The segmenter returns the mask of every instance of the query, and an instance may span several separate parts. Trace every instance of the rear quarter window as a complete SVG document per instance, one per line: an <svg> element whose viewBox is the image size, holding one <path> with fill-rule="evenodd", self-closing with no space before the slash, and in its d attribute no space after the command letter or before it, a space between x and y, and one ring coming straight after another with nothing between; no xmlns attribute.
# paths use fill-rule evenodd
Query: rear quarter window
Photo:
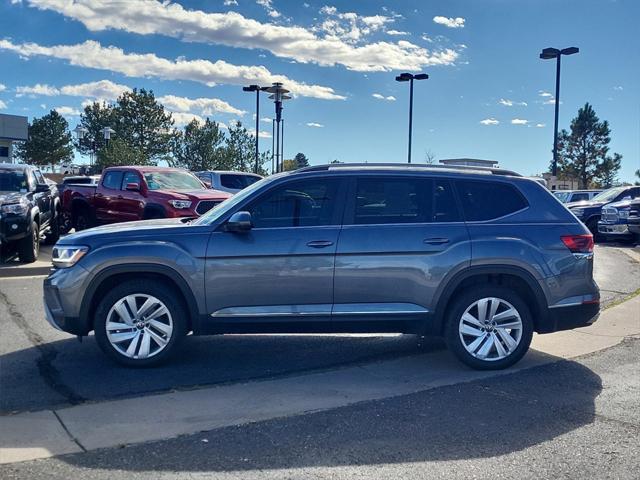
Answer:
<svg viewBox="0 0 640 480"><path fill-rule="evenodd" d="M457 180L456 187L460 200L463 209L463 213L466 221L484 221L498 218L518 211L528 206L528 204L523 196L516 187L505 183L486 181L471 181Z"/></svg>

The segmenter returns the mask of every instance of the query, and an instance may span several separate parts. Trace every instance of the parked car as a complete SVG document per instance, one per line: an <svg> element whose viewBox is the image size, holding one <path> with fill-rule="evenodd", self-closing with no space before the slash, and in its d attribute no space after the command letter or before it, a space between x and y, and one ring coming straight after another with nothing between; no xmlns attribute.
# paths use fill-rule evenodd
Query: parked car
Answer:
<svg viewBox="0 0 640 480"><path fill-rule="evenodd" d="M44 236L46 241L53 243L58 240L59 235L58 224L60 209L60 201L56 189L52 190L43 175L37 168L22 164L0 164L0 247L2 254L16 252L20 261L27 263L35 262L38 257L41 237Z"/></svg>
<svg viewBox="0 0 640 480"><path fill-rule="evenodd" d="M558 190L553 192L556 197L563 203L569 203L583 201L589 201L595 196L604 190L599 189L597 190Z"/></svg>
<svg viewBox="0 0 640 480"><path fill-rule="evenodd" d="M598 235L598 223L600 219L602 207L608 204L626 199L631 199L640 196L640 186L623 186L616 187L606 190L595 196L589 201L584 201L565 204L577 218L584 223L594 236Z"/></svg>
<svg viewBox="0 0 640 480"><path fill-rule="evenodd" d="M259 175L245 172L225 171L201 171L194 174L203 181L208 186L213 189L224 191L234 194L258 181L263 178Z"/></svg>
<svg viewBox="0 0 640 480"><path fill-rule="evenodd" d="M143 166L145 167L113 167L105 169L97 185L68 185L63 193L63 211L71 220L71 224L77 231L97 225L148 219L187 217L198 217L229 197L230 193L207 189L199 179L185 170L169 168Z"/></svg>
<svg viewBox="0 0 640 480"><path fill-rule="evenodd" d="M627 225L629 230L635 237L636 242L640 243L640 199L637 198L630 203L629 210L627 218Z"/></svg>
<svg viewBox="0 0 640 480"><path fill-rule="evenodd" d="M44 282L45 312L53 327L81 336L93 331L102 350L115 361L131 366L149 366L167 360L187 333L202 334L273 332L394 332L444 336L449 347L463 363L478 369L500 369L515 364L528 350L533 332L545 333L588 325L598 317L600 297L593 275L593 240L589 231L540 184L498 169L470 169L413 165L333 164L283 173L257 182L194 221L167 219L99 227L62 238L53 250L54 271Z"/></svg>
<svg viewBox="0 0 640 480"><path fill-rule="evenodd" d="M638 218L638 213L640 210L640 197L633 200L625 200L608 204L602 208L601 219L598 223L598 230L601 236L608 240L621 240L626 241L633 240L635 236L633 231L629 227L629 221Z"/></svg>

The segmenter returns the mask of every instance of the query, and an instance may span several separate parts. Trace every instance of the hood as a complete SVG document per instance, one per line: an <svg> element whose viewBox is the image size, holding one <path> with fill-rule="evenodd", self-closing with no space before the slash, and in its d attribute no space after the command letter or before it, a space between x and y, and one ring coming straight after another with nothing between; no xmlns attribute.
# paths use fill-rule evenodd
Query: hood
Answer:
<svg viewBox="0 0 640 480"><path fill-rule="evenodd" d="M147 233L157 235L161 238L161 234L175 231L177 229L182 229L188 225L188 218L164 218L158 219L118 223L100 226L92 228L68 235L60 239L58 244L63 245L82 245L91 243L101 237L115 238L120 235L127 236L134 235L139 236L143 236Z"/></svg>
<svg viewBox="0 0 640 480"><path fill-rule="evenodd" d="M24 197L25 193L16 192L12 191L0 191L0 205L4 204L8 204L19 203L20 199Z"/></svg>
<svg viewBox="0 0 640 480"><path fill-rule="evenodd" d="M613 207L618 209L623 208L629 207L633 205L640 205L640 198L635 198L637 199L629 200L623 200L616 202L611 203L606 206L610 207Z"/></svg>
<svg viewBox="0 0 640 480"><path fill-rule="evenodd" d="M224 200L232 196L230 193L211 189L197 189L199 190L183 191L154 190L153 193L166 195L169 198L174 199L198 201L203 200Z"/></svg>
<svg viewBox="0 0 640 480"><path fill-rule="evenodd" d="M605 202L597 201L599 202L589 201L581 201L577 202L571 202L564 205L569 209L578 207L581 208L601 207L604 205L608 203L609 202Z"/></svg>

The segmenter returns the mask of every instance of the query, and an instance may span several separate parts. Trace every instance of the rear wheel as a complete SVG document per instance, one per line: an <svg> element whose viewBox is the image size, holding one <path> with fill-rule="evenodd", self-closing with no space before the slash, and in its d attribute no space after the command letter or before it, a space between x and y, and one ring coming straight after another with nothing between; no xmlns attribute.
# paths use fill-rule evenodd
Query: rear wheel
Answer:
<svg viewBox="0 0 640 480"><path fill-rule="evenodd" d="M88 209L84 208L80 208L74 212L73 222L73 228L77 231L86 230L84 229L90 228L90 217Z"/></svg>
<svg viewBox="0 0 640 480"><path fill-rule="evenodd" d="M518 362L529 348L533 332L533 324L530 312L526 304L517 293L510 289L498 286L488 286L479 288L461 295L450 307L446 331L446 341L449 348L462 362L475 369L482 370L504 369Z"/></svg>
<svg viewBox="0 0 640 480"><path fill-rule="evenodd" d="M60 236L60 225L59 221L61 216L59 215L54 216L51 221L49 227L49 231L45 237L45 242L48 244L55 244L58 240Z"/></svg>
<svg viewBox="0 0 640 480"><path fill-rule="evenodd" d="M117 362L126 366L141 367L155 366L168 359L187 332L187 311L171 290L162 282L155 280L134 280L126 282L111 290L100 303L96 311L94 327L97 343L106 354Z"/></svg>
<svg viewBox="0 0 640 480"><path fill-rule="evenodd" d="M603 241L603 237L598 231L598 224L599 218L594 218L596 219L590 219L587 223L586 225L590 232L592 233L594 241Z"/></svg>
<svg viewBox="0 0 640 480"><path fill-rule="evenodd" d="M20 261L24 263L32 263L36 261L39 255L40 235L38 223L33 220L30 234L19 240L17 248Z"/></svg>

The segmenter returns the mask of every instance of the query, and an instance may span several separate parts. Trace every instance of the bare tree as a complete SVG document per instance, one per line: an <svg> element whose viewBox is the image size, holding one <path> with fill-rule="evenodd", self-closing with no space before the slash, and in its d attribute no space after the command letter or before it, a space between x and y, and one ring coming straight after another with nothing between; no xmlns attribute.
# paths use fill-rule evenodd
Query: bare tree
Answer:
<svg viewBox="0 0 640 480"><path fill-rule="evenodd" d="M425 152L425 163L429 165L433 165L434 164L436 159L436 155L429 149L428 148Z"/></svg>

